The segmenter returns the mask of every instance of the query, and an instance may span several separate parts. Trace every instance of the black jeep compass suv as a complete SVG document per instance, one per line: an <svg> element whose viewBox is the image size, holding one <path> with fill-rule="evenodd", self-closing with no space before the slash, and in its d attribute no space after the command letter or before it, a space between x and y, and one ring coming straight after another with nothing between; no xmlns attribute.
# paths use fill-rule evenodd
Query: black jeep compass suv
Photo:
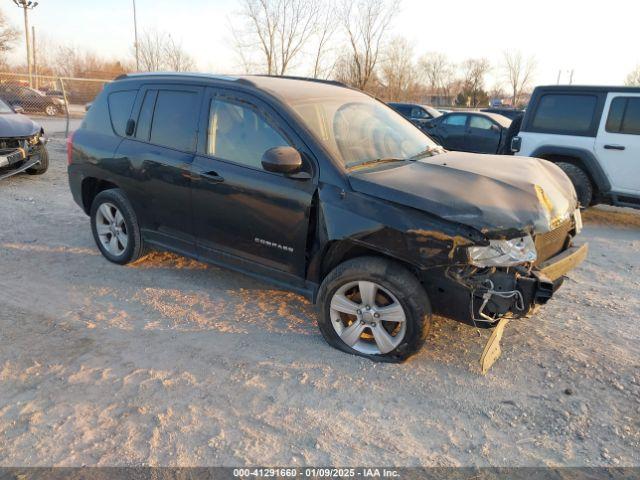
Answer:
<svg viewBox="0 0 640 480"><path fill-rule="evenodd" d="M123 76L107 86L92 105L81 127L68 142L69 182L74 199L89 216L97 247L108 260L124 265L142 256L147 246L165 249L253 275L302 294L320 305L319 328L331 346L376 360L403 361L421 348L434 312L481 327L496 327L505 318L523 317L552 296L567 272L585 258L586 246L572 246L581 224L575 192L566 175L552 163L535 159L447 152L394 110L364 93L334 82L266 76L233 77L185 74L141 74Z"/></svg>

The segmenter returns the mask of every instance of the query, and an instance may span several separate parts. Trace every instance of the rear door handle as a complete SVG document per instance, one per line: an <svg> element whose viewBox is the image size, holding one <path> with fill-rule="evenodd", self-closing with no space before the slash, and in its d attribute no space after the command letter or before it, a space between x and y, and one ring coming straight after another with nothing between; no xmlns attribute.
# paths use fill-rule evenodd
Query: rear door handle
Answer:
<svg viewBox="0 0 640 480"><path fill-rule="evenodd" d="M626 147L622 145L618 145L606 144L608 145L604 145L604 149L611 150L621 150L619 151L625 150Z"/></svg>
<svg viewBox="0 0 640 480"><path fill-rule="evenodd" d="M224 182L224 178L214 171L207 171L209 172L204 172L200 173L201 176L214 183L219 183Z"/></svg>

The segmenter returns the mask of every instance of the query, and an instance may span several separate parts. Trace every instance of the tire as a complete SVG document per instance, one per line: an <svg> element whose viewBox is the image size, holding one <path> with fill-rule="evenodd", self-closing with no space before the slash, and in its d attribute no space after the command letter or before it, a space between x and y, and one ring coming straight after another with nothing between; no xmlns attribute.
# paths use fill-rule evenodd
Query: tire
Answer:
<svg viewBox="0 0 640 480"><path fill-rule="evenodd" d="M48 169L49 165L49 156L47 151L44 145L41 145L40 150L40 162L34 166L26 170L26 173L30 175L41 175L45 173Z"/></svg>
<svg viewBox="0 0 640 480"><path fill-rule="evenodd" d="M96 196L92 203L90 214L92 232L96 243L104 257L111 262L122 265L132 262L144 255L144 245L136 215L130 203L121 189L109 189L101 192ZM126 245L123 240L126 236ZM112 242L113 237L117 238ZM119 233L116 228L120 228Z"/></svg>
<svg viewBox="0 0 640 480"><path fill-rule="evenodd" d="M424 343L431 324L431 306L426 292L416 277L400 264L383 258L367 256L349 260L339 265L327 275L320 287L319 296L320 315L318 325L323 336L330 345L344 352L383 362L403 362L418 351ZM371 294L361 294L361 284L368 290L371 284L376 286L373 305L367 310L365 297L373 298ZM397 319L401 308L405 321L385 321L384 317ZM355 313L345 313L352 310L354 306L358 307ZM386 345L385 352L379 345ZM385 313L384 306L391 308ZM379 335L384 341L379 343ZM342 303L346 299L349 303Z"/></svg>
<svg viewBox="0 0 640 480"><path fill-rule="evenodd" d="M54 105L47 105L44 110L44 113L48 116L53 116L57 115L58 111L58 108Z"/></svg>
<svg viewBox="0 0 640 480"><path fill-rule="evenodd" d="M593 198L593 186L588 176L584 171L584 170L574 164L562 162L558 162L556 165L562 169L569 178L574 186L581 208L586 208L592 204Z"/></svg>

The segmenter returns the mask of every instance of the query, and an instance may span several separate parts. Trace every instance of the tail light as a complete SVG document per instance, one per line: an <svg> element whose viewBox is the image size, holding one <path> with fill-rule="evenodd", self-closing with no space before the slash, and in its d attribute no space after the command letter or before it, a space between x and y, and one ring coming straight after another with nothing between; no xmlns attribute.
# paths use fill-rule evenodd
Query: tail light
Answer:
<svg viewBox="0 0 640 480"><path fill-rule="evenodd" d="M67 137L66 141L67 155L67 161L68 165L72 165L73 155L73 136L75 132L73 132Z"/></svg>

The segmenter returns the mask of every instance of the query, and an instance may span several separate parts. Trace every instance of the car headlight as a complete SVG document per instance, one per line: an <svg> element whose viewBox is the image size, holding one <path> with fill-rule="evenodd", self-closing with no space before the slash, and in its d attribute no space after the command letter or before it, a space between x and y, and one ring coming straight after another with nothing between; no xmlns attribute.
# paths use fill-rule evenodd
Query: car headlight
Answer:
<svg viewBox="0 0 640 480"><path fill-rule="evenodd" d="M471 264L480 267L495 267L500 266L505 267L518 265L523 263L532 262L537 259L537 254L533 238L529 235L506 240L490 240L489 246L479 246L469 247L468 250Z"/></svg>

